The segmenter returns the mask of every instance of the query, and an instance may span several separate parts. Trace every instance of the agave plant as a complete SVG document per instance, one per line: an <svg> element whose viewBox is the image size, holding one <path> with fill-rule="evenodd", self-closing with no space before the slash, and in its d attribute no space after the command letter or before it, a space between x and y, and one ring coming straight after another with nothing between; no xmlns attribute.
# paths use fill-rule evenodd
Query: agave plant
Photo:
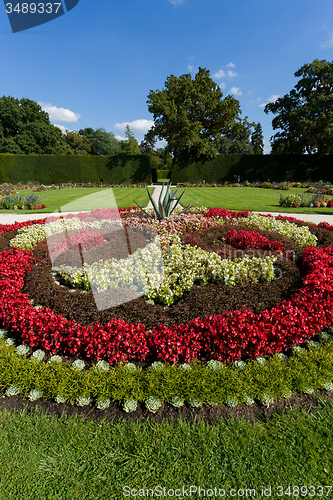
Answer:
<svg viewBox="0 0 333 500"><path fill-rule="evenodd" d="M171 186L171 180L167 184L163 183L157 206L150 193L147 186L148 195L152 204L157 218L160 221L166 217L170 217L179 204L182 197L186 190L186 187L181 195L177 199L176 195L179 188L174 192L172 191ZM147 215L152 218L154 218L150 214L143 209L138 203L133 200L140 209ZM195 205L190 205L183 210L179 213L185 213ZM163 198L164 187L166 187L166 192Z"/></svg>

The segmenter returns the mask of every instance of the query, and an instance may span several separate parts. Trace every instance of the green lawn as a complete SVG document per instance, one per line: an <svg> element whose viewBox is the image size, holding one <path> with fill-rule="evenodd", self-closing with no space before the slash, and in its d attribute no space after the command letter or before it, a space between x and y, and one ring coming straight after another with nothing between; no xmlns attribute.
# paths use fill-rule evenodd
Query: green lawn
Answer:
<svg viewBox="0 0 333 500"><path fill-rule="evenodd" d="M147 190L143 188L73 188L33 193L32 189L26 190L20 190L17 196L23 196L34 194L39 197L38 204L46 203L46 208L38 211L30 210L0 210L0 213L50 213L56 210L64 212L74 212L91 210L95 208L126 207L135 206L134 199L141 207L146 207L149 201ZM297 188L293 188L288 191L282 191L267 189L236 187L220 187L212 188L188 187L181 201L183 206L197 202L195 206L201 206L223 208L234 210L246 210L266 212L333 214L333 208L310 208L306 207L290 208L279 207L279 194L303 194L304 190ZM177 195L181 194L184 189L180 188ZM149 190L152 194L155 189L150 187ZM330 201L333 196L329 196Z"/></svg>
<svg viewBox="0 0 333 500"><path fill-rule="evenodd" d="M82 211L87 211L96 208L126 207L135 206L133 199L138 203L144 207L148 204L149 200L146 188L71 188L57 190L45 191L34 193L32 189L25 190L21 190L13 196L22 196L25 200L25 196L35 195L39 197L37 203L46 205L46 209L36 210L0 210L0 214L3 213L51 213L57 210L63 212L71 211L75 212Z"/></svg>
<svg viewBox="0 0 333 500"><path fill-rule="evenodd" d="M181 201L183 206L194 203L198 200L197 206L205 206L209 208L213 207L234 210L245 210L267 212L303 213L324 214L333 214L333 208L310 208L306 207L290 208L279 207L280 193L285 194L304 194L305 189L296 188L292 188L288 191L282 191L270 189L246 187L188 187ZM327 197L331 200L332 196ZM178 193L182 192L181 188Z"/></svg>
<svg viewBox="0 0 333 500"><path fill-rule="evenodd" d="M127 498L123 494L125 486L139 490L160 486L166 490L194 486L204 488L233 489L256 489L256 498L261 498L261 487L272 487L272 498L296 498L293 494L284 496L278 495L278 486L296 488L301 488L298 498L318 498L313 495L304 495L305 487L324 487L325 498L333 498L333 489L325 488L333 483L333 403L323 400L320 405L312 414L294 410L274 416L270 421L250 423L233 419L227 423L221 421L211 426L200 421L193 423L108 423L104 421L89 422L77 417L52 417L44 415L38 411L29 415L23 411L12 413L0 410L1 433L0 458L0 500L102 500ZM233 497L241 498L245 493ZM177 498L188 498L180 494ZM192 494L192 498L200 497Z"/></svg>

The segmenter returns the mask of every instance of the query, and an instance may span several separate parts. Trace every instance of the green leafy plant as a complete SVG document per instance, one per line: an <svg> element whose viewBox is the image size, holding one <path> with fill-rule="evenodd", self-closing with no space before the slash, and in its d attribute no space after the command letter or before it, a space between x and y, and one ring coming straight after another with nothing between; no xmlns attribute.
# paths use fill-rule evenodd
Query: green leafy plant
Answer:
<svg viewBox="0 0 333 500"><path fill-rule="evenodd" d="M81 396L77 398L76 403L77 405L83 407L81 406L86 406L90 404L91 402L91 398L88 396Z"/></svg>
<svg viewBox="0 0 333 500"><path fill-rule="evenodd" d="M36 389L32 389L29 394L28 397L28 398L30 401L34 401L41 398L43 394L41 390Z"/></svg>
<svg viewBox="0 0 333 500"><path fill-rule="evenodd" d="M171 187L171 180L166 185L164 182L161 191L158 202L158 208L147 187L147 191L151 202L153 206L156 216L159 221L163 220L166 217L170 217L179 204L181 199L185 192L186 188L181 195L177 199L176 195L179 189L178 187L174 193ZM136 202L133 200L140 209L147 215L152 218L154 218ZM185 213L196 204L190 205L184 209L179 213ZM166 186L166 192L163 198L164 187Z"/></svg>
<svg viewBox="0 0 333 500"><path fill-rule="evenodd" d="M104 410L110 406L110 402L111 402L109 398L102 398L98 400L97 400L96 404L96 408L102 410Z"/></svg>
<svg viewBox="0 0 333 500"><path fill-rule="evenodd" d="M184 399L180 398L179 396L175 396L170 400L170 404L175 407L178 408L184 405Z"/></svg>
<svg viewBox="0 0 333 500"><path fill-rule="evenodd" d="M124 411L128 413L136 410L137 408L137 401L133 399L129 400L124 401L123 406Z"/></svg>
<svg viewBox="0 0 333 500"><path fill-rule="evenodd" d="M285 196L282 194L280 194L280 199L279 203L281 207L298 207L302 201L300 196L296 194L289 194Z"/></svg>
<svg viewBox="0 0 333 500"><path fill-rule="evenodd" d="M150 412L155 413L162 405L162 401L158 398L154 396L150 396L145 402L147 408Z"/></svg>

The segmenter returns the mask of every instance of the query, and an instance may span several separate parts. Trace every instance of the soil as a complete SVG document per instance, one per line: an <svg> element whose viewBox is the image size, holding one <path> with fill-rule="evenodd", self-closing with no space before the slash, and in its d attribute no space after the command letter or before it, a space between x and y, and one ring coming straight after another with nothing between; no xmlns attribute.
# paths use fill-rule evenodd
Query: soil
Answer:
<svg viewBox="0 0 333 500"><path fill-rule="evenodd" d="M117 422L122 420L140 422L152 421L157 423L185 421L189 423L196 423L199 419L212 426L222 420L227 421L231 419L242 419L248 422L267 422L276 414L281 414L294 408L310 412L319 407L321 400L333 401L333 391L317 390L312 394L294 395L288 399L275 401L267 407L258 402L248 406L239 404L232 408L222 405L211 407L192 408L185 405L179 409L165 403L156 413L149 412L143 403L139 403L136 411L127 413L116 403L111 403L109 408L105 410L98 410L91 405L80 407L63 403L59 404L50 399L31 402L18 395L9 397L4 396L4 392L0 392L0 408L10 411L19 411L23 409L32 414L38 407L43 413L51 416L60 417L64 414L82 418L86 420L96 420L103 419L108 422Z"/></svg>

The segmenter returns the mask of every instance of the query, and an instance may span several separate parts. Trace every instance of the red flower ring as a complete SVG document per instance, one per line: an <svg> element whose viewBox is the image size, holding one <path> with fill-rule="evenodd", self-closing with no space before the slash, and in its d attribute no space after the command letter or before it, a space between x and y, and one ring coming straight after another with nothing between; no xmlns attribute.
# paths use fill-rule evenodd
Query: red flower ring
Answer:
<svg viewBox="0 0 333 500"><path fill-rule="evenodd" d="M24 283L24 274L31 269L33 262L33 252L15 249L0 254L0 320L5 328L20 333L23 342L34 348L41 348L53 355L85 356L94 361L102 359L108 360L111 364L133 360L145 360L150 356L166 362L175 363L182 359L188 362L194 359L209 358L224 361L233 361L273 354L292 344L307 341L324 328L333 325L333 247L318 249L314 247L307 247L303 252L302 263L306 276L299 292L269 310L265 310L257 314L245 309L224 312L220 315L194 319L186 323L169 328L162 324L154 327L152 332L146 330L143 324L128 324L122 320L115 319L103 326L97 322L87 327L66 319L47 308L36 309L31 305L28 295L21 293ZM9 230L28 224L24 223L8 226Z"/></svg>

